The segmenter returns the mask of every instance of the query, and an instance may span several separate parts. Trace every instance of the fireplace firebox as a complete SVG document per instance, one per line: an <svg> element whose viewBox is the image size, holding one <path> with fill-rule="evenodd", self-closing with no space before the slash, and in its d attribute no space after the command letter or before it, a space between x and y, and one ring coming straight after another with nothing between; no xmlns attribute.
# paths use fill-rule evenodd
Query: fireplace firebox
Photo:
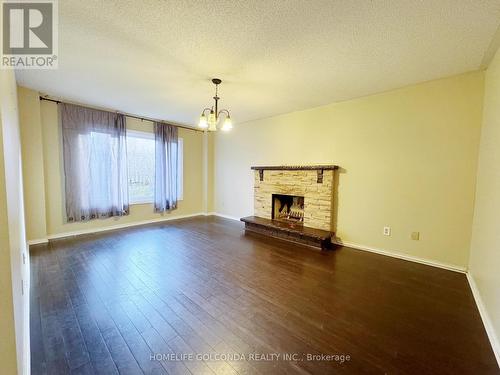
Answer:
<svg viewBox="0 0 500 375"><path fill-rule="evenodd" d="M304 198L305 197L301 196L278 194L272 194L272 219L280 221L295 223L299 224L303 224L304 220Z"/></svg>

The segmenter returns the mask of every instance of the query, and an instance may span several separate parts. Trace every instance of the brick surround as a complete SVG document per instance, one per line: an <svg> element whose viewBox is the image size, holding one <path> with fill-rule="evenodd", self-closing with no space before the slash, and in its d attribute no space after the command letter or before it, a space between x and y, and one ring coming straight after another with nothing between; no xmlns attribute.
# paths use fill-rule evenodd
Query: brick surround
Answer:
<svg viewBox="0 0 500 375"><path fill-rule="evenodd" d="M334 179L334 175L336 167L324 170L320 168L305 167L288 167L291 169L257 169L260 167L254 167L254 215L262 218L271 219L272 211L272 194L282 194L304 196L304 226L333 232ZM261 173L264 172L261 181ZM277 167L267 167L270 168L279 168Z"/></svg>

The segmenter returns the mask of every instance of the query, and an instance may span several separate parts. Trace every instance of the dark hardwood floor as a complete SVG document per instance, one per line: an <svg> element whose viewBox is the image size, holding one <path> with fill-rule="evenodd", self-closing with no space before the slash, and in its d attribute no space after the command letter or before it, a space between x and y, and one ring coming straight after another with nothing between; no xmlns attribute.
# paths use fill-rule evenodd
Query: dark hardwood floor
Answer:
<svg viewBox="0 0 500 375"><path fill-rule="evenodd" d="M31 344L32 374L260 374L500 374L466 279L462 274L346 248L322 252L275 240L243 234L242 223L214 217L201 217L53 242L48 247L31 249ZM279 360L272 360L263 354L280 353ZM321 354L333 356L329 358L310 358ZM194 353L194 359L181 355ZM284 360L284 352L293 357ZM203 355L199 361L195 354Z"/></svg>

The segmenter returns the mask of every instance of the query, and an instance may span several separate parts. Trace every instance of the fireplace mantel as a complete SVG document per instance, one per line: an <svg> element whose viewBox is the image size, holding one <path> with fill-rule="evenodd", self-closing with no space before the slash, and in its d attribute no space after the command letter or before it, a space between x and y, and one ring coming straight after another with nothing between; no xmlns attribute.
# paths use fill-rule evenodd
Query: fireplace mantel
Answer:
<svg viewBox="0 0 500 375"><path fill-rule="evenodd" d="M254 170L335 170L339 168L339 166L335 165L305 165L301 166L252 166L251 169Z"/></svg>
<svg viewBox="0 0 500 375"><path fill-rule="evenodd" d="M323 171L328 170L336 170L340 167L336 165L314 165L292 166L287 166L284 165L280 166L252 166L251 169L259 172L259 178L262 182L264 178L264 170L275 171L279 170L290 171L297 171L301 170L305 171L316 170L317 172L317 183L322 183L323 179Z"/></svg>

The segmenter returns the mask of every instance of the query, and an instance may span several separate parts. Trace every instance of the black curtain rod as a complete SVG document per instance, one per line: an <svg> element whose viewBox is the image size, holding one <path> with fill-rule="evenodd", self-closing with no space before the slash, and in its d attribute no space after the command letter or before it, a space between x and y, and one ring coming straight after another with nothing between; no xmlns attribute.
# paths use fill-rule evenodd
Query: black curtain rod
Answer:
<svg viewBox="0 0 500 375"><path fill-rule="evenodd" d="M104 111L120 113L127 117L132 118L138 119L142 121L146 120L147 121L165 123L167 123L171 125L176 127L194 131L201 132L203 131L195 128L194 128L176 124L172 124L166 121L160 120L155 119L146 117L142 117L118 111L95 108ZM39 96L39 99L42 100L53 102L57 104L62 103L67 103L62 101L41 96ZM71 104L78 105L85 107L87 107L87 106L79 104L69 103L67 104ZM93 107L88 107L91 108Z"/></svg>

